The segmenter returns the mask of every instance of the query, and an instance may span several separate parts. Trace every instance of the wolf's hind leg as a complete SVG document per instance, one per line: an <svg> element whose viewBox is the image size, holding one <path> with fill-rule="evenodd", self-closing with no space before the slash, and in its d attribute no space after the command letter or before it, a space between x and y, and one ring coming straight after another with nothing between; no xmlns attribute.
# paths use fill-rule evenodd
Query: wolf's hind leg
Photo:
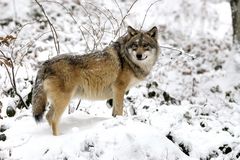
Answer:
<svg viewBox="0 0 240 160"><path fill-rule="evenodd" d="M49 122L52 128L53 135L57 136L58 134L59 136L59 129L58 127L60 119L68 104L71 98L71 93L60 93L62 94L57 94L59 95L55 97L53 102L52 103L52 110L51 108L47 115L48 119Z"/></svg>
<svg viewBox="0 0 240 160"><path fill-rule="evenodd" d="M52 105L51 105L49 110L46 116L46 118L50 126L52 126L52 119L54 111L54 109Z"/></svg>

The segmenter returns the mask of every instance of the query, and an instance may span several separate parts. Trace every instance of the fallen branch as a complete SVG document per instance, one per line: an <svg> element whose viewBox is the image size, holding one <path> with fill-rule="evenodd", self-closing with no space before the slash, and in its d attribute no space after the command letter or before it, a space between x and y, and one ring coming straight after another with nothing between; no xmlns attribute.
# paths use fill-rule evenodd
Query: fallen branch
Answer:
<svg viewBox="0 0 240 160"><path fill-rule="evenodd" d="M81 99L80 99L77 105L75 110L79 110L78 109L81 103Z"/></svg>
<svg viewBox="0 0 240 160"><path fill-rule="evenodd" d="M193 60L196 58L195 56L188 54L183 51L176 48L174 48L170 46L163 46L161 45L158 47L163 48L173 50L178 52L178 56L179 56L183 54L189 57Z"/></svg>

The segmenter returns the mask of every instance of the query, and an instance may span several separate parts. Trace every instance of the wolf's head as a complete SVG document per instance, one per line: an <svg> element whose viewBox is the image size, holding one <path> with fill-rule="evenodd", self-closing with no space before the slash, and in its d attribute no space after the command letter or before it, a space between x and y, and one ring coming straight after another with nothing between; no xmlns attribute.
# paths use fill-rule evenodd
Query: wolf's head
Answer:
<svg viewBox="0 0 240 160"><path fill-rule="evenodd" d="M125 43L125 56L134 63L143 69L147 71L150 71L151 67L154 65L157 60L158 55L159 53L159 49L157 39L157 31L158 33L157 27L154 27L148 31L140 31L135 29L130 26L128 26L128 32L127 39L128 39Z"/></svg>

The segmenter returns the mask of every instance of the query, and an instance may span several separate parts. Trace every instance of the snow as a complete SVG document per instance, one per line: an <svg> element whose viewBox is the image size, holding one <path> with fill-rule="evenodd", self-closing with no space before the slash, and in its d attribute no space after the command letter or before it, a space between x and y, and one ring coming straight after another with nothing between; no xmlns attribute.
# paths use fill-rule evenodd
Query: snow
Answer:
<svg viewBox="0 0 240 160"><path fill-rule="evenodd" d="M22 118L21 121L16 121L10 130L5 131L8 136L8 144L0 147L3 149L12 147L11 155L17 159L39 159L40 157L43 159L64 159L65 156L68 159L134 159L157 159L161 157L173 159L173 158L190 159L185 155L170 141L164 136L160 134L158 130L145 124L135 121L131 118L123 117L111 118L113 117L95 117L80 113L75 113L64 117L64 122L62 122L61 127L63 134L57 137L53 137L50 132L49 126L46 122L37 126L36 126L31 117L27 116ZM25 123L20 122L25 120Z"/></svg>
<svg viewBox="0 0 240 160"><path fill-rule="evenodd" d="M145 15L146 19L142 29L147 30L156 25L159 29L159 44L165 46L171 46L187 52L179 56L178 52L162 48L158 61L148 78L131 89L124 99L124 116L114 118L111 116L112 108L108 108L105 101L90 101L82 100L80 106L78 98L72 101L62 117L60 124L61 136L52 136L51 129L45 119L42 123L36 124L32 116L30 104L29 109L19 107L18 97L13 93L9 78L3 66L0 66L0 119L0 135L6 135L6 141L0 140L0 159L19 159L28 160L39 159L106 160L110 159L127 160L171 160L178 159L182 160L207 159L219 160L226 159L236 159L240 157L240 64L239 50L232 48L231 12L229 2L224 0L171 0L150 1L138 0L129 13L123 26L120 30L120 35L124 34L127 24L140 29ZM116 20L120 23L122 18L134 1L96 0L90 1L78 1L83 5L79 7L77 0L67 1L63 0L58 3L41 1L49 17L56 28L59 38L61 53L75 52L81 54L88 52L87 44L92 50L97 39L103 33L101 43L94 47L101 49L117 38L113 33L118 27ZM43 16L36 16L42 12L33 0L21 0L15 1L1 0L0 5L1 9L0 28L0 36L11 34L15 35L18 28L12 20L6 25L1 24L8 18L17 19L20 24L25 25L21 30L15 43L9 47L0 46L2 51L14 59L16 75L17 88L22 97L27 100L40 63L56 55L50 29ZM8 117L6 111L9 106L15 108L16 112L15 117ZM64 8L71 9L76 23ZM153 2L157 2L149 10L146 15L146 11ZM79 27L83 30L87 43L83 37ZM93 33L91 28L97 30L100 35ZM190 56L196 57L193 61ZM166 93L171 96L166 98ZM121 8L122 15L118 7ZM84 27L89 29L87 32ZM5 126L6 130L2 131Z"/></svg>

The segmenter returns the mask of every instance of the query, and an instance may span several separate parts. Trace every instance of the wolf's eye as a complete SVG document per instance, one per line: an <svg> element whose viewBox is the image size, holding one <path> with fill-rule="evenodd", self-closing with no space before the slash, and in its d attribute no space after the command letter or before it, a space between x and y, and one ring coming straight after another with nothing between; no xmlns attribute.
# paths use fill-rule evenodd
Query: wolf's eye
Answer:
<svg viewBox="0 0 240 160"><path fill-rule="evenodd" d="M138 46L136 45L138 44L132 44L132 48L135 52L136 51Z"/></svg>
<svg viewBox="0 0 240 160"><path fill-rule="evenodd" d="M143 46L144 50L149 51L150 50L150 46L147 44L143 44Z"/></svg>

